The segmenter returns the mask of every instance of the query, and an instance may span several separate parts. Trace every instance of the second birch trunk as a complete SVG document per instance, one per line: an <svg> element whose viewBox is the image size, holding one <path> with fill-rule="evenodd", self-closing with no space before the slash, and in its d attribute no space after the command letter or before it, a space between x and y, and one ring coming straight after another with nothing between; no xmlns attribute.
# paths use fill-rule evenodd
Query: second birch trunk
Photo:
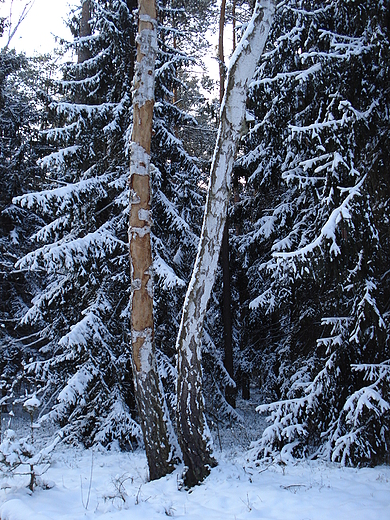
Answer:
<svg viewBox="0 0 390 520"><path fill-rule="evenodd" d="M178 437L186 469L184 479L186 486L192 486L203 480L210 472L210 466L215 465L207 431L202 390L201 348L203 324L209 298L214 283L227 212L231 175L234 159L245 120L247 95L249 83L254 74L257 63L263 51L273 18L274 8L272 0L267 0L264 4L264 8L257 2L251 19L241 41L231 59L228 74L225 94L221 109L220 124L211 170L204 219L197 257L185 299L176 347L178 356L177 409Z"/></svg>

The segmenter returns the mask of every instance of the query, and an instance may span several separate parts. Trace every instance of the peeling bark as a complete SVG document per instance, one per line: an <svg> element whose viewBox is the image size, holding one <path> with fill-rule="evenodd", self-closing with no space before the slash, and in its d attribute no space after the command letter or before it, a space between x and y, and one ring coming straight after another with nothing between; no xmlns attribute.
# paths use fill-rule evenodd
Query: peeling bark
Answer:
<svg viewBox="0 0 390 520"><path fill-rule="evenodd" d="M184 477L185 484L190 487L202 481L210 472L210 466L216 465L207 433L207 426L204 414L204 403L202 391L201 348L202 331L207 305L214 282L226 218L232 168L240 136L245 120L247 91L249 83L253 76L257 62L263 51L273 17L274 7L272 0L267 0L262 9L258 1L247 29L230 62L224 99L222 104L219 131L212 164L200 244L191 280L186 294L176 346L178 355L177 410L178 436L186 469Z"/></svg>
<svg viewBox="0 0 390 520"><path fill-rule="evenodd" d="M157 479L171 472L174 468L174 461L167 428L167 414L158 374L155 356L153 306L152 255L150 236L151 222L150 155L154 100L155 56L157 45L157 29L155 0L139 0L139 22L137 42L137 55L133 91L133 127L131 147L130 174L130 215L129 230L131 277L131 327L132 361L135 391L151 480Z"/></svg>

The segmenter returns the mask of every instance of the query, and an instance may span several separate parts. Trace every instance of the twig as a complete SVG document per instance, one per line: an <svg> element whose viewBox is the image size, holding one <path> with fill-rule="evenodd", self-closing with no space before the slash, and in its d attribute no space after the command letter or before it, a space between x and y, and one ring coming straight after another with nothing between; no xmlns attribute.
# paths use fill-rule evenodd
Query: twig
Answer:
<svg viewBox="0 0 390 520"><path fill-rule="evenodd" d="M80 474L81 492L81 498L83 506L87 511L88 509L90 498L92 483L93 472L94 456L94 452L92 449L92 453L91 466L90 473L89 486L88 491L86 504L84 504L83 490L82 483L82 478Z"/></svg>

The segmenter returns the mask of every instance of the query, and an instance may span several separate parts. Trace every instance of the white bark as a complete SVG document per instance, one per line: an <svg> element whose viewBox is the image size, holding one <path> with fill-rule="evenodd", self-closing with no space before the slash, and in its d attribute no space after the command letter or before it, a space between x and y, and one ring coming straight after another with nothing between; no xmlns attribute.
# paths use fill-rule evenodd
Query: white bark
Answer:
<svg viewBox="0 0 390 520"><path fill-rule="evenodd" d="M253 77L258 60L262 54L273 18L274 10L273 0L264 0L261 5L257 0L252 18L230 61L228 72L226 89L221 108L220 125L212 164L201 238L191 280L186 295L176 347L178 354L178 406L177 413L179 441L187 469L188 484L192 485L206 476L209 472L205 467L213 462L205 432L207 431L203 410L201 359L201 343L203 324L208 301L214 283L227 212L233 164L242 130L245 124L246 102L249 83ZM204 468L198 468L203 464Z"/></svg>

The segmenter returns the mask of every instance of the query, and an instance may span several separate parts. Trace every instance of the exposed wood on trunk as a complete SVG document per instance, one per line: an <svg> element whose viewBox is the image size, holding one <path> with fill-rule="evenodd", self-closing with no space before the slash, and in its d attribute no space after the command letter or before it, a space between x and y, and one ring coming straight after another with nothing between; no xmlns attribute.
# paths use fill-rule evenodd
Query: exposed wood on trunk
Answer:
<svg viewBox="0 0 390 520"><path fill-rule="evenodd" d="M257 62L264 48L274 12L273 2L267 1L263 10L257 2L256 8L240 45L232 57L227 79L227 86L221 110L220 124L211 172L201 237L192 277L186 295L177 342L178 363L177 406L178 435L184 461L187 468L184 477L187 486L192 486L205 478L209 473L211 465L215 464L208 439L202 390L201 347L203 324L209 298L214 283L226 217L232 167L246 113L246 100L249 82L253 76Z"/></svg>
<svg viewBox="0 0 390 520"><path fill-rule="evenodd" d="M157 47L157 29L155 0L139 0L139 24L137 42L137 59L133 90L133 128L131 148L130 181L130 224L129 228L131 275L131 331L133 372L135 387L135 394L138 406L148 462L150 479L157 479L172 471L174 466L166 423L167 417L156 365L154 339L153 300L152 257L150 234L151 226L150 156L154 98L155 64L155 55Z"/></svg>

